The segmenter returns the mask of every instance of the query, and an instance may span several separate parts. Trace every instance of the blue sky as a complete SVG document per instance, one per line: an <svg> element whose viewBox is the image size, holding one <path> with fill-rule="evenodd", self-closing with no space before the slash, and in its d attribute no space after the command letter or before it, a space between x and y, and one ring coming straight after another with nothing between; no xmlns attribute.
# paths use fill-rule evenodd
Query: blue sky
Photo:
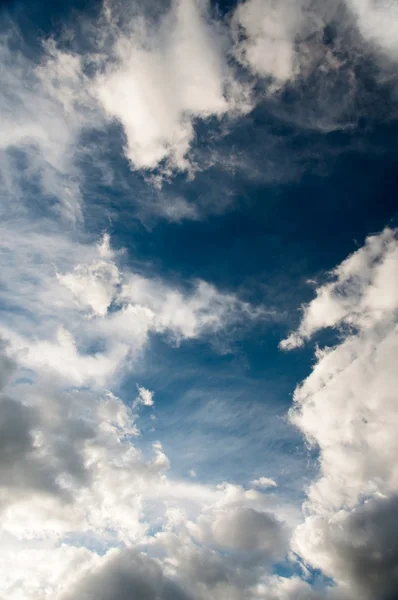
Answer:
<svg viewBox="0 0 398 600"><path fill-rule="evenodd" d="M133 600L393 600L397 583L398 550L395 539L398 485L396 461L398 313L397 172L398 146L398 9L396 3L371 0L281 0L137 2L133 0L78 0L62 3L39 0L4 0L0 2L1 121L0 150L1 231L0 236L0 454L1 568L8 575L0 585L0 596L12 600L74 599Z"/></svg>

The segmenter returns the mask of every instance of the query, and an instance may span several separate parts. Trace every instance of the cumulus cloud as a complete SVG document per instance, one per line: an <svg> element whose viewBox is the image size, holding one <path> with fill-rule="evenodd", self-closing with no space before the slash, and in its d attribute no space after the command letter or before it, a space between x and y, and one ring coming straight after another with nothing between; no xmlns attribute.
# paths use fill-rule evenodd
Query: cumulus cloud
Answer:
<svg viewBox="0 0 398 600"><path fill-rule="evenodd" d="M251 484L253 487L266 488L273 488L277 487L277 484L273 479L262 476L261 477L252 481Z"/></svg>
<svg viewBox="0 0 398 600"><path fill-rule="evenodd" d="M360 115L377 102L361 101L370 92L361 88L356 67L365 56L379 56L381 47L393 59L396 47L394 3L345 1L336 3L284 0L280 2L252 0L240 3L227 19L221 19L206 0L174 0L161 10L151 2L147 7L119 2L105 3L98 20L84 22L85 50L78 41L81 34L68 32L69 47L61 41L45 40L38 56L13 50L20 44L21 34L12 23L0 41L3 89L0 110L5 124L0 137L1 164L0 186L11 203L18 199L27 211L33 209L26 200L26 188L34 190L42 212L55 212L72 221L82 220L84 215L83 190L86 176L84 165L88 153L104 181L114 168L107 159L92 156L97 149L91 138L119 123L125 138L124 151L133 170L144 170L148 183L157 186L180 170L191 174L221 160L222 153L213 150L210 160L195 150L197 128L205 126L222 138L223 124L228 120L228 127L257 103L267 103L267 111L299 125L325 131L354 126ZM202 218L208 209L183 197L160 194L158 200L149 199L145 211L137 200L139 217L146 220L149 213L174 222ZM291 85L293 105L269 101L287 85ZM380 73L384 73L385 60L376 62ZM390 80L394 79L393 71L387 69ZM239 156L240 169L246 161Z"/></svg>
<svg viewBox="0 0 398 600"><path fill-rule="evenodd" d="M398 232L387 229L369 240L331 273L328 282L318 287L315 299L304 307L299 328L280 344L283 349L294 349L324 329L336 328L341 336L337 345L317 350L312 374L296 389L291 420L319 452L319 475L308 488L303 521L298 527L295 510L285 506L275 494L276 482L264 476L252 481L249 488L226 483L216 485L178 479L170 470L170 461L160 441L140 445L139 411L154 406L154 392L140 385L124 402L115 390L149 346L151 335L160 335L173 344L223 333L232 325L267 317L267 311L200 279L176 283L128 266L124 254L113 249L107 233L96 244L82 229L84 206L76 149L83 133L119 123L125 135L125 153L133 169L155 172L154 182L177 171L194 171L192 154L197 123L217 122L250 109L248 88L239 78L244 68L266 85L268 96L332 73L347 73L350 100L356 96L352 65L339 45L347 30L367 48L396 56L395 5L347 0L350 17L346 28L335 3L248 0L239 4L231 21L237 42L233 48L227 23L219 21L207 1L174 1L155 18L136 13L121 24L106 1L96 37L89 26L90 57L47 40L39 59L11 50L11 35L1 38L2 93L0 111L5 124L0 134L0 186L4 200L0 235L1 304L7 316L0 326L0 428L1 597L17 600L125 599L170 600L288 600L373 598L393 600L397 583L397 457L396 362L398 347ZM272 576L273 564L290 558L297 573L297 560L320 570L337 584L334 588L315 587L297 576ZM195 205L180 197L156 207L170 221L199 218ZM331 94L319 95L328 109L340 94L338 85ZM332 111L331 125L317 118L306 120L328 129L340 122ZM324 40L326 27L332 23L338 32L332 44ZM31 202L30 185L38 203Z"/></svg>
<svg viewBox="0 0 398 600"><path fill-rule="evenodd" d="M73 600L77 598L84 598L88 600L96 600L99 596L105 600L126 600L136 598L144 600L189 600L190 596L183 591L178 585L166 577L158 563L144 555L131 551L117 551L112 551L81 581L76 583L72 590L61 596L61 600Z"/></svg>
<svg viewBox="0 0 398 600"><path fill-rule="evenodd" d="M309 488L305 522L296 530L293 547L310 564L322 570L345 588L364 597L393 598L396 585L397 552L389 537L394 528L398 479L395 456L397 451L396 434L397 421L396 392L397 381L395 359L398 349L397 296L398 248L396 231L387 229L381 234L369 237L364 246L345 260L331 273L331 281L318 289L315 299L304 308L302 321L296 333L288 338L285 347L295 347L324 327L340 327L342 340L335 346L317 351L317 361L311 374L295 391L295 404L290 417L311 443L318 447L320 455L320 475Z"/></svg>
<svg viewBox="0 0 398 600"><path fill-rule="evenodd" d="M141 404L145 406L153 406L154 402L153 398L154 394L153 392L141 386L137 386L138 391L138 395L136 401L139 404Z"/></svg>
<svg viewBox="0 0 398 600"><path fill-rule="evenodd" d="M275 559L281 558L286 547L286 542L282 526L273 515L250 508L231 507L227 509L223 508L217 509L199 520L197 532L199 539L224 549L246 550L254 552L259 551Z"/></svg>
<svg viewBox="0 0 398 600"><path fill-rule="evenodd" d="M396 107L392 104L385 110L376 112L373 107L383 101L381 90L397 89L395 62L396 54L396 33L393 25L396 20L396 6L394 2L343 0L336 2L301 0L296 2L289 0L248 0L238 4L231 18L232 30L235 41L233 51L238 62L251 73L255 82L256 100L278 118L302 128L325 132L336 130L356 128L360 118L377 119L395 119ZM374 82L373 91L366 87L362 75L365 71Z"/></svg>
<svg viewBox="0 0 398 600"><path fill-rule="evenodd" d="M131 369L136 353L145 349L150 332L170 335L173 342L212 334L243 318L263 318L263 308L258 309L201 281L178 287L160 279L136 274L123 264L125 254L113 250L107 234L96 244L54 233L50 227L25 232L18 246L13 245L16 223L2 235L3 278L2 302L17 309L18 319L13 316L3 322L1 331L7 341L0 357L0 379L4 385L0 399L1 458L0 485L1 536L12 546L1 554L8 575L0 586L1 594L16 600L22 597L34 600L72 594L74 589L95 595L102 578L97 551L77 551L81 544L106 550L112 547L137 547L136 555L122 554L121 560L148 566L148 579L140 570L126 582L152 597L191 597L181 589L195 589L195 594L221 594L226 584L228 590L248 585L249 573L259 562L248 558L244 577L240 575L238 584L217 543L226 544L230 550L250 554L250 542L257 534L256 551L267 557L280 553L286 530L273 508L261 503L261 493L255 502L237 485L235 508L229 508L236 522L236 532L229 541L218 531L215 549L211 537L199 555L187 522L194 527L204 508L223 503L232 490L175 480L168 474L170 463L160 442L153 443L151 451L144 454L136 444L141 432L136 420L141 406L153 406L153 391L138 385L138 395L127 404L109 390L118 369ZM164 552L162 564L138 553L153 540L152 528L166 534L151 546L153 555ZM252 529L245 544L239 547L239 531L254 518L260 519L257 533ZM25 572L7 567L21 551ZM111 570L104 558L103 571L109 581L109 594L114 595ZM52 575L38 560L52 553ZM173 560L186 576L171 575ZM171 517L173 511L186 514L183 523ZM75 560L81 560L80 569L73 574ZM152 571L159 578L159 587L152 582ZM259 531L267 533L267 544L261 540ZM55 565L66 557L63 570ZM205 561L208 575L200 569Z"/></svg>
<svg viewBox="0 0 398 600"><path fill-rule="evenodd" d="M13 600L22 597L31 599L52 598L98 597L99 589L106 598L141 596L151 598L221 598L232 593L237 597L250 585L258 570L286 551L286 526L269 510L266 497L258 492L231 485L217 487L175 480L168 475L169 462L160 444L154 444L152 459L146 460L135 444L138 434L135 411L110 392L101 398L89 392L60 392L59 385L49 395L47 378L44 386L13 383L14 396L28 390L29 410L17 399L12 413L8 401L1 397L1 409L8 412L9 435L2 436L3 457L0 467L1 481L2 548L1 563L8 573L0 584L0 592ZM24 412L34 411L35 420L22 419ZM112 549L101 558L98 548ZM154 525L160 532L154 536L150 530ZM81 549L82 543L94 549ZM196 544L201 538L201 550ZM12 565L16 558L19 566Z"/></svg>
<svg viewBox="0 0 398 600"><path fill-rule="evenodd" d="M66 287L71 292L79 306L90 309L94 315L103 316L107 313L108 308L116 294L117 287L120 282L120 277L119 272L116 266L112 261L112 252L110 248L109 236L105 234L98 247L99 260L89 265L77 265L71 273L57 275L60 283Z"/></svg>
<svg viewBox="0 0 398 600"><path fill-rule="evenodd" d="M387 228L381 235L369 237L366 241L365 246L342 262L331 274L331 281L316 289L316 298L304 308L303 317L297 331L281 342L281 347L287 349L299 346L317 331L324 328L345 325L363 330L370 329L378 322L392 317L397 306L397 295L398 283L396 271L397 253L396 232Z"/></svg>
<svg viewBox="0 0 398 600"><path fill-rule="evenodd" d="M353 12L357 20L359 28L365 39L384 50L391 58L396 59L398 51L398 38L396 28L396 24L398 17L398 8L396 3L392 0L383 1L377 0L347 0L348 5Z"/></svg>
<svg viewBox="0 0 398 600"><path fill-rule="evenodd" d="M115 46L116 62L94 81L95 94L107 113L121 122L127 138L126 153L135 168L152 169L165 160L178 169L187 169L189 165L187 154L194 135L194 120L199 118L220 117L232 109L239 108L239 99L235 94L237 87L233 85L233 76L225 57L225 33L220 23L210 17L209 3L193 0L172 2L170 10L162 19L155 32L140 21L137 26L133 23L130 33L119 36Z"/></svg>
<svg viewBox="0 0 398 600"><path fill-rule="evenodd" d="M94 152L88 135L82 144L82 135L108 131L112 123L119 122L126 138L125 152L133 169L161 169L151 182L158 186L164 174L170 175L176 170L194 170L194 165L188 154L193 141L198 120L220 119L226 115L240 114L249 110L248 93L236 79L228 58L228 31L212 12L208 2L199 0L175 1L155 20L152 14L134 4L132 14L116 3L105 4L98 21L86 21L83 27L86 44L84 53L76 40L80 38L67 31L71 43L67 50L62 41L43 40L41 50L26 51L19 28L9 20L7 33L1 32L0 53L3 87L0 103L0 114L4 123L0 137L1 166L0 181L2 192L10 203L17 201L26 204L26 189L33 190L43 212L55 213L70 221L82 221L84 212L82 190L85 178L84 166L85 154ZM197 208L182 198L155 203L154 211L172 221L198 217ZM104 163L100 166L111 173L112 165ZM121 13L124 23L119 27Z"/></svg>
<svg viewBox="0 0 398 600"><path fill-rule="evenodd" d="M264 2L260 0L249 0L246 2L239 4L234 16L236 25L240 26L243 30L244 38L237 48L237 53L240 60L256 73L262 76L272 76L278 84L282 84L297 75L299 68L299 60L295 50L295 39L298 33L304 25L303 2L286 2Z"/></svg>
<svg viewBox="0 0 398 600"><path fill-rule="evenodd" d="M341 53L343 46L338 42L345 41L346 49L353 51L356 55L358 41L356 31L362 38L365 47L369 41L373 46L373 52L381 49L394 60L397 50L397 41L396 30L394 25L397 17L397 7L394 1L381 2L374 0L348 0L330 3L319 0L300 0L296 2L285 0L278 2L271 0L247 0L238 5L233 16L233 24L237 41L235 49L238 60L259 76L274 79L274 90L300 76L308 76L312 70L318 70L326 78L326 67L330 72L334 68L340 69L346 61L339 62L335 53L323 38L325 29L331 26L335 29L334 49ZM334 67L331 59L334 54ZM368 51L364 46L363 52Z"/></svg>
<svg viewBox="0 0 398 600"><path fill-rule="evenodd" d="M174 343L216 333L223 327L244 319L268 319L268 312L262 307L254 307L230 293L222 292L204 281L195 281L184 287L172 286L158 278L140 275L127 269L121 270L118 265L120 256L112 250L106 234L98 244L78 242L51 232L25 233L22 245L13 249L14 232L5 226L1 244L3 248L5 285L1 295L4 301L18 307L24 317L7 322L1 328L2 334L19 354L20 362L28 369L47 368L75 385L92 384L102 386L107 385L121 368L133 362L144 350L150 333L166 334Z"/></svg>

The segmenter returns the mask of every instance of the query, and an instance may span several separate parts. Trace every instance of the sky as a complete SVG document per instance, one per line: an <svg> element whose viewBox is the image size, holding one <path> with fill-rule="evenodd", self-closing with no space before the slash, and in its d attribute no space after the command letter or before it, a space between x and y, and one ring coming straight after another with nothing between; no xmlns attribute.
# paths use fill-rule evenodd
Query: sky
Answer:
<svg viewBox="0 0 398 600"><path fill-rule="evenodd" d="M398 2L394 0L73 0L0 0L0 572L0 600L398 600L398 368Z"/></svg>

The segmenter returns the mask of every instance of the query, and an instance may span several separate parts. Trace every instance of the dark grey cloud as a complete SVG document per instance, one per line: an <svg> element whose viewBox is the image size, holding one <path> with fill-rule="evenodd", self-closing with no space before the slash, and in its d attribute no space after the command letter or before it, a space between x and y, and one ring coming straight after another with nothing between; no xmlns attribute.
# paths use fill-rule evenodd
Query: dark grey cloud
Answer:
<svg viewBox="0 0 398 600"><path fill-rule="evenodd" d="M88 473L85 467L82 452L85 441L93 437L94 433L88 421L68 413L70 406L68 395L55 390L49 381L43 387L32 384L12 385L8 391L7 383L17 366L13 358L7 354L7 347L3 342L0 348L0 389L4 389L0 396L0 486L3 490L2 499L3 508L15 500L33 493L42 493L56 496L64 500L69 500L69 494L61 483L62 479L66 477L81 485L88 481ZM52 418L46 412L55 410L59 413ZM18 398L11 397L9 391Z"/></svg>
<svg viewBox="0 0 398 600"><path fill-rule="evenodd" d="M395 600L398 596L398 496L395 495L389 498L373 498L354 510L342 521L330 526L326 540L326 549L333 558L335 574L348 584L360 597L365 598L383 600Z"/></svg>
<svg viewBox="0 0 398 600"><path fill-rule="evenodd" d="M0 398L0 486L7 491L7 503L34 492L54 495L64 500L69 500L69 494L61 480L66 477L81 485L87 481L88 475L84 466L82 451L84 441L93 436L91 428L79 419L69 419L61 430L57 426L53 429L37 408L28 405L2 394Z"/></svg>

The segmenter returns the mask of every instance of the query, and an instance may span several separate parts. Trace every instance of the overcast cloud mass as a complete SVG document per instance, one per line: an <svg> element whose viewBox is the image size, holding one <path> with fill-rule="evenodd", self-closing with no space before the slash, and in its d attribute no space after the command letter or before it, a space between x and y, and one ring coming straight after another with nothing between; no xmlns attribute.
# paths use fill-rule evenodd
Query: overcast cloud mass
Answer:
<svg viewBox="0 0 398 600"><path fill-rule="evenodd" d="M396 0L72 0L61 4L47 0L3 0L0 5L0 600L396 600L398 596L398 169L398 4Z"/></svg>

